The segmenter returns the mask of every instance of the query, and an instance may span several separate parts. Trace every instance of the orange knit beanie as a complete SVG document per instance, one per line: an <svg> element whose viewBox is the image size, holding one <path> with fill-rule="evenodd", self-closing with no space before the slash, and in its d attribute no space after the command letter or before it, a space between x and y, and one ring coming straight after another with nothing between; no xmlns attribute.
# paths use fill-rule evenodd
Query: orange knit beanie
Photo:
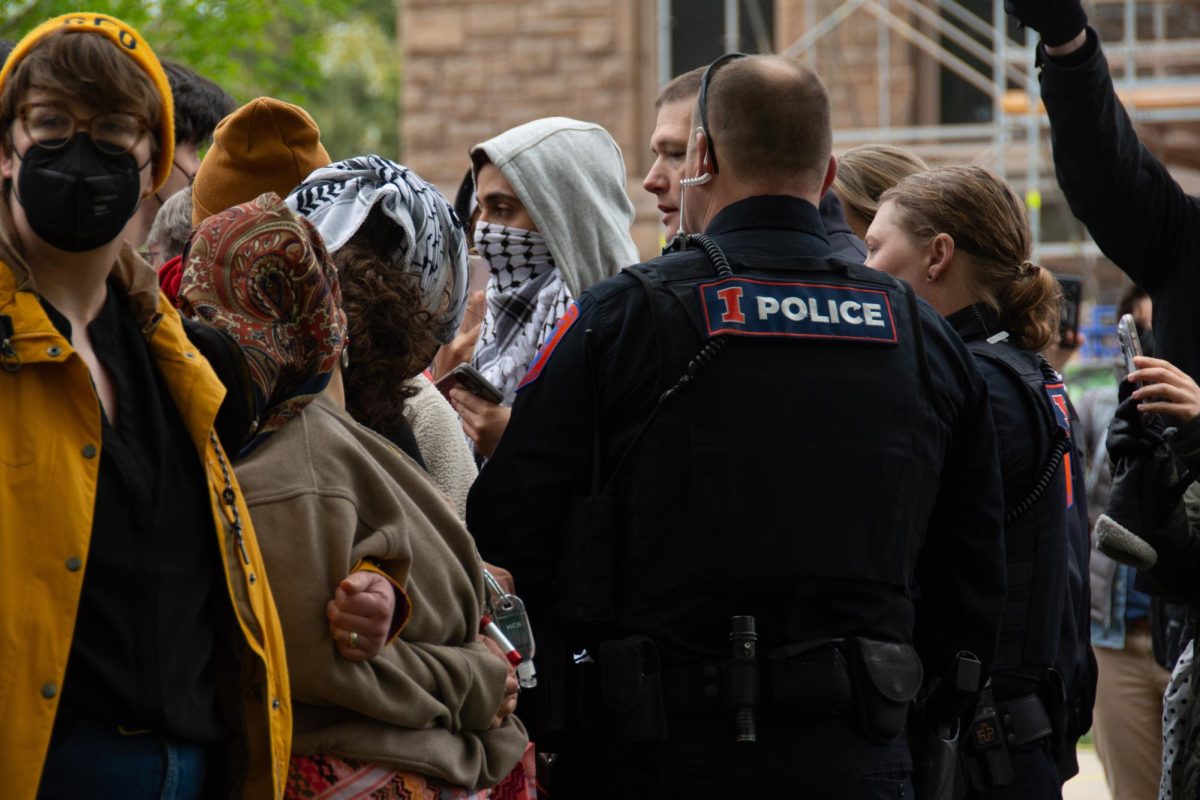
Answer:
<svg viewBox="0 0 1200 800"><path fill-rule="evenodd" d="M331 164L332 160L321 143L319 128L310 115L300 107L268 97L260 97L239 108L220 122L214 131L213 144L202 161L193 184L193 225L198 226L204 219L269 192L284 198L313 171Z"/></svg>

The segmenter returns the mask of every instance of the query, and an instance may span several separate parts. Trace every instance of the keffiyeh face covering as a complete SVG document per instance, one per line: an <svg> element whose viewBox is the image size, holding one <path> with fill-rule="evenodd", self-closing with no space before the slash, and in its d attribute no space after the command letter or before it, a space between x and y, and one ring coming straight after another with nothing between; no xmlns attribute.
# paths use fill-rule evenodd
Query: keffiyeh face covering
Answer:
<svg viewBox="0 0 1200 800"><path fill-rule="evenodd" d="M353 237L373 209L378 206L385 216L404 231L406 243L392 256L395 264L420 276L420 287L426 306L438 321L436 333L441 343L448 343L456 333L465 309L468 287L466 238L459 220L451 205L440 192L406 167L376 155L368 155L339 162L313 172L286 200L288 206L316 226L330 253L335 253Z"/></svg>
<svg viewBox="0 0 1200 800"><path fill-rule="evenodd" d="M318 234L306 220L296 217L275 194L268 194L208 218L195 232L179 288L181 311L226 332L243 348L254 387L259 426L242 453L246 453L295 416L327 385L346 340L346 325L335 267Z"/></svg>
<svg viewBox="0 0 1200 800"><path fill-rule="evenodd" d="M489 261L490 275L486 290L486 311L474 357L473 363L487 379L504 392L506 405L512 404L517 388L537 353L569 306L572 300L542 236L536 232L481 222L475 227L474 236L477 251Z"/></svg>

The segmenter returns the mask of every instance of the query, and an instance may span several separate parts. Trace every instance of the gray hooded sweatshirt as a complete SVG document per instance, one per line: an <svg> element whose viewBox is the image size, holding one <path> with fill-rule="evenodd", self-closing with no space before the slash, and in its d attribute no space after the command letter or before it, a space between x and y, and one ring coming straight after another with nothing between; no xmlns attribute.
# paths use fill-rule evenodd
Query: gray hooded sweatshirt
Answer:
<svg viewBox="0 0 1200 800"><path fill-rule="evenodd" d="M512 187L539 230L573 298L577 298L592 284L617 274L622 268L638 263L640 258L629 232L635 210L626 190L626 169L620 149L606 130L597 124L561 117L550 117L520 125L472 148L471 153L483 152Z"/></svg>

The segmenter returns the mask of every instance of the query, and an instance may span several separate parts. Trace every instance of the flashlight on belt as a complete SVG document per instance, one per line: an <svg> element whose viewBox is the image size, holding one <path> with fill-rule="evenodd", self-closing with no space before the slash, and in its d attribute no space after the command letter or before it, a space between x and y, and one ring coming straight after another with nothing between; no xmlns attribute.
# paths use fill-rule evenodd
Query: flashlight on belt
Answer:
<svg viewBox="0 0 1200 800"><path fill-rule="evenodd" d="M755 616L732 616L729 638L731 645L731 659L728 670L728 701L734 712L735 742L744 743L756 743L756 709L759 703L759 667L756 653L757 639Z"/></svg>

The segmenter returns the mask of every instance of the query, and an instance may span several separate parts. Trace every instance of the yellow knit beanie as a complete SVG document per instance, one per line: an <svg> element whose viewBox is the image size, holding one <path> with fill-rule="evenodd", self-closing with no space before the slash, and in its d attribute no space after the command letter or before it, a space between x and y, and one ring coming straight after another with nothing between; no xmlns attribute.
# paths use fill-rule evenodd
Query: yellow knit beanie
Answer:
<svg viewBox="0 0 1200 800"><path fill-rule="evenodd" d="M173 117L173 96L168 79L152 49L135 29L119 19L103 14L87 12L77 12L56 17L41 24L20 40L0 69L0 92L19 61L49 35L63 28L73 33L78 32L92 33L106 36L124 53L128 55L151 79L162 101L160 129L160 152L153 171L154 191L159 190L169 177L173 164L175 143Z"/></svg>
<svg viewBox="0 0 1200 800"><path fill-rule="evenodd" d="M239 108L220 122L214 131L213 144L202 161L193 184L193 225L197 226L206 218L271 191L283 199L313 171L331 164L332 160L321 143L319 128L310 115L300 107L268 97L260 97Z"/></svg>

